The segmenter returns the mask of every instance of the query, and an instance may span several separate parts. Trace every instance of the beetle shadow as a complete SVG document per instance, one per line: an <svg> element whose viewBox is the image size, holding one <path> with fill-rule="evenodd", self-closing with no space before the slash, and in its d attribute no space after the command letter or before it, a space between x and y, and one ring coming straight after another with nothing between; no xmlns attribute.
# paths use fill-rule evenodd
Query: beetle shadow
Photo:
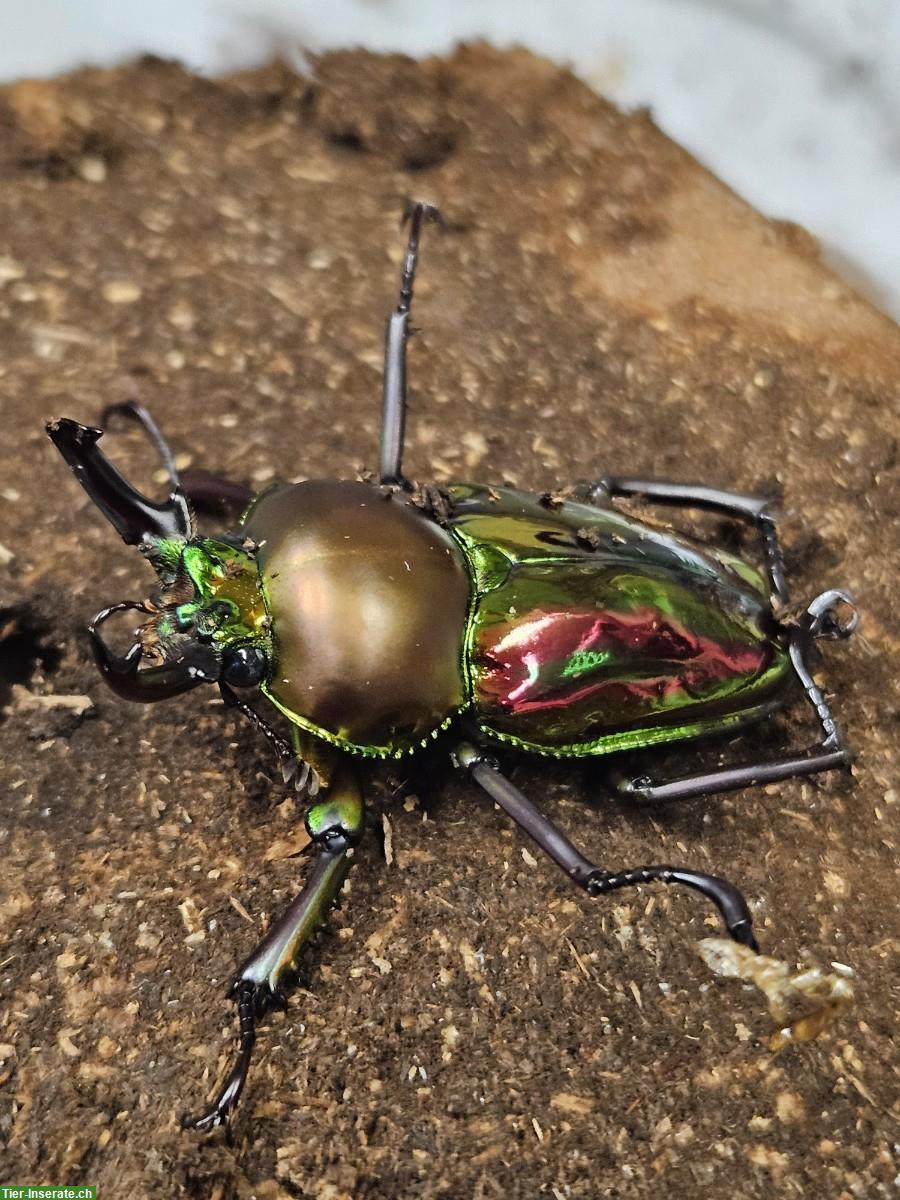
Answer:
<svg viewBox="0 0 900 1200"><path fill-rule="evenodd" d="M288 798L296 798L298 823L302 821L309 803L306 796L295 792L291 785L284 782L280 763L276 754L263 736L251 727L249 722L238 712L230 709L216 697L210 697L217 721L211 723L208 732L209 754L218 760L223 773L234 774L240 781L241 787L232 790L230 804L246 817L256 820L264 819ZM269 720L270 714L262 700L248 695L247 700ZM290 726L279 721L274 723L279 733L290 736ZM227 766L222 761L225 753L228 757Z"/></svg>
<svg viewBox="0 0 900 1200"><path fill-rule="evenodd" d="M710 816L733 809L733 792L666 802L646 802L617 790L615 779L650 775L658 782L756 759L769 760L807 736L793 706L739 732L727 731L690 742L582 759L550 758L520 752L504 747L491 748L506 776L578 845L603 830L627 826L634 832L646 832L648 848L665 836L679 836L692 841L708 837ZM474 781L451 765L451 752L461 738L459 729L412 756L394 761L358 760L371 833L382 839L383 814L390 817L412 797L421 816L437 823L468 820L491 803ZM252 736L239 714L229 715L231 725L216 735L238 745L231 766L242 782L239 802L249 820L263 820L288 798L296 799L296 821L301 824L312 801L304 792L296 793L282 781L280 764L263 738ZM751 826L765 818L765 804L760 802L745 817ZM279 731L288 735L290 726L278 724ZM817 777L804 781L815 785ZM756 788L762 802L765 793Z"/></svg>
<svg viewBox="0 0 900 1200"><path fill-rule="evenodd" d="M662 781L748 760L773 758L803 736L789 712L771 714L767 720L740 732L713 733L695 741L588 758L555 758L525 753L509 747L486 747L486 752L497 759L502 773L550 818L579 846L601 830L621 827L646 831L649 847L663 835L679 835L690 840L708 837L709 814L728 804L729 793L665 802L645 802L616 789L615 776L628 779L648 774ZM379 825L381 811L387 812L412 794L422 815L435 822L473 819L473 811L494 805L473 780L450 766L450 755L460 736L458 731L408 759L376 766L367 775L365 786L371 824Z"/></svg>
<svg viewBox="0 0 900 1200"><path fill-rule="evenodd" d="M16 685L27 688L35 676L43 678L56 672L62 660L62 651L53 639L54 630L41 612L28 602L24 602L0 609L0 724L12 712L9 707Z"/></svg>

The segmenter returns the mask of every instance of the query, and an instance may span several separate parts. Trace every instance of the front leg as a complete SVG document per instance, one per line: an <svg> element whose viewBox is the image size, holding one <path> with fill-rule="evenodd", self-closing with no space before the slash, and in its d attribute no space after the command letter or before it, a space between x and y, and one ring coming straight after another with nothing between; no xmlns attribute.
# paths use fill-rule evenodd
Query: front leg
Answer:
<svg viewBox="0 0 900 1200"><path fill-rule="evenodd" d="M231 1070L210 1106L198 1116L185 1115L181 1119L182 1127L209 1131L226 1122L238 1102L249 1072L258 1021L271 1006L283 1003L285 990L296 974L301 952L311 937L325 922L327 915L336 900L352 861L353 849L361 836L364 820L364 807L356 771L350 762L341 762L323 799L308 812L306 826L318 853L306 884L235 974L230 993L237 1005L240 1044Z"/></svg>
<svg viewBox="0 0 900 1200"><path fill-rule="evenodd" d="M385 342L381 433L379 463L380 483L408 486L402 472L402 468L407 400L406 353L410 332L410 317L421 230L426 222L440 221L438 210L425 202L415 202L407 214L410 221L410 233L401 273L401 284L398 305L388 319Z"/></svg>

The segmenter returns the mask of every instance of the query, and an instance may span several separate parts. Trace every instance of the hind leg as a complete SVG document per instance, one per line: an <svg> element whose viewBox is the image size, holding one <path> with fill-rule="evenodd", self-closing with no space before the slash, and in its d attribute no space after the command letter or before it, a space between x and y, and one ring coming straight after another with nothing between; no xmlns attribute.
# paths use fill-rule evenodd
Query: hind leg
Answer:
<svg viewBox="0 0 900 1200"><path fill-rule="evenodd" d="M622 497L643 496L657 503L699 509L733 517L753 524L761 538L767 576L773 597L782 605L788 603L788 590L785 576L783 556L778 539L776 522L771 510L773 502L766 498L746 495L697 484L681 484L660 480L644 480L619 477L611 477L586 486L585 493L587 500L596 502L608 497Z"/></svg>
<svg viewBox="0 0 900 1200"><path fill-rule="evenodd" d="M694 870L659 864L613 872L600 868L583 855L560 829L502 774L497 763L488 755L465 742L455 750L453 757L455 765L466 772L540 847L565 872L572 882L594 897L642 884L656 882L686 886L700 893L715 905L729 934L735 941L756 949L752 928L752 918L744 897L736 887L724 879Z"/></svg>
<svg viewBox="0 0 900 1200"><path fill-rule="evenodd" d="M848 638L858 626L858 615L848 594L834 588L822 593L811 603L800 622L788 632L788 649L793 669L819 722L821 733L819 741L802 752L771 761L757 761L718 771L684 776L665 782L655 782L648 777L616 781L618 791L648 801L665 801L718 793L846 767L851 762L840 732L822 692L815 683L809 663L811 647L817 638ZM658 503L701 509L737 518L753 524L760 534L768 580L773 598L783 607L789 599L783 560L770 500L699 485L612 477L585 488L586 499L595 503L614 496L643 496ZM853 611L848 621L842 625L837 612L844 605Z"/></svg>

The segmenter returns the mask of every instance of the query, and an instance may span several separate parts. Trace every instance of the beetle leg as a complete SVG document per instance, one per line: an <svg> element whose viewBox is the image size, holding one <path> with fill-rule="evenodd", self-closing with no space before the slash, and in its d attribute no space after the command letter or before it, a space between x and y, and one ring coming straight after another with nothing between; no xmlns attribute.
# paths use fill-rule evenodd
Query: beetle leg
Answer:
<svg viewBox="0 0 900 1200"><path fill-rule="evenodd" d="M381 483L408 486L401 470L407 402L406 375L406 347L411 331L409 323L420 236L424 222L440 222L440 213L432 205L422 202L415 202L406 214L410 221L410 232L402 268L399 303L387 322L384 361L382 423L380 446L379 473Z"/></svg>
<svg viewBox="0 0 900 1200"><path fill-rule="evenodd" d="M218 684L221 696L226 707L234 708L250 721L257 730L262 733L274 750L278 758L285 785L293 780L295 791L300 792L308 788L311 796L315 794L311 785L316 775L315 769L294 751L290 743L268 724L264 717L245 701L224 681L219 680Z"/></svg>
<svg viewBox="0 0 900 1200"><path fill-rule="evenodd" d="M229 480L200 468L188 468L179 475L174 455L149 410L135 400L107 406L100 415L99 428L107 430L111 419L120 416L137 421L157 450L173 488L179 488L195 508L225 516L243 511L255 494L247 485Z"/></svg>
<svg viewBox="0 0 900 1200"><path fill-rule="evenodd" d="M145 407L135 400L109 405L103 409L99 421L99 427L104 431L109 428L110 420L117 416L123 416L137 422L147 435L159 454L173 490L182 486L176 466L174 455L151 414Z"/></svg>
<svg viewBox="0 0 900 1200"><path fill-rule="evenodd" d="M285 990L295 975L303 948L325 922L329 909L334 905L352 861L354 849L362 832L364 817L363 802L355 770L345 763L337 770L333 784L321 802L310 809L305 823L318 853L307 883L237 971L229 994L236 1000L239 1025L239 1046L230 1072L211 1104L198 1116L184 1115L181 1120L182 1127L208 1131L226 1123L239 1100L248 1075L259 1020L269 1008L283 1003Z"/></svg>
<svg viewBox="0 0 900 1200"><path fill-rule="evenodd" d="M726 880L697 871L665 865L651 865L618 872L610 872L599 868L582 854L559 828L555 825L502 774L494 760L465 742L454 753L454 763L466 771L572 880L592 897L644 883L657 882L687 886L701 893L716 906L730 936L737 942L756 949L750 911L741 892Z"/></svg>
<svg viewBox="0 0 900 1200"><path fill-rule="evenodd" d="M772 595L782 607L788 603L788 592L782 552L778 541L776 523L771 510L773 501L765 498L741 494L697 484L681 484L658 480L645 480L620 477L609 477L587 488L588 499L592 500L594 491L599 501L612 496L642 496L659 503L696 508L748 521L755 526L761 537L766 568Z"/></svg>
<svg viewBox="0 0 900 1200"><path fill-rule="evenodd" d="M244 483L228 479L215 473L199 468L187 468L181 472L182 486L185 494L195 508L208 515L216 515L225 518L241 515L257 493Z"/></svg>
<svg viewBox="0 0 900 1200"><path fill-rule="evenodd" d="M818 719L822 733L820 742L804 752L768 762L760 761L712 772L684 776L659 784L647 777L630 780L618 778L615 782L618 791L643 801L660 802L714 794L849 767L851 759L836 721L821 690L815 682L807 660L813 640L821 637L848 638L858 626L858 615L849 596L837 589L820 594L809 606L801 622L789 631L788 651L793 668ZM842 606L848 607L853 613L845 625L841 624L836 611Z"/></svg>

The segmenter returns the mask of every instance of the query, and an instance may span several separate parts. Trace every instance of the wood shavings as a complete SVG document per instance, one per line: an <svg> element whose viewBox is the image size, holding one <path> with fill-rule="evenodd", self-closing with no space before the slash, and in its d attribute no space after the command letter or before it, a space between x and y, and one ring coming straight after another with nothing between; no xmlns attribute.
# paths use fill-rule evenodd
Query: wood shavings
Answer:
<svg viewBox="0 0 900 1200"><path fill-rule="evenodd" d="M14 685L12 690L15 709L22 711L60 708L72 710L76 715L82 715L94 708L94 703L89 696L82 694L69 695L59 694L38 695L19 685Z"/></svg>
<svg viewBox="0 0 900 1200"><path fill-rule="evenodd" d="M202 919L195 901L190 897L188 897L177 906L185 928L188 934L193 934L202 929Z"/></svg>
<svg viewBox="0 0 900 1200"><path fill-rule="evenodd" d="M854 999L850 968L835 963L833 973L815 967L801 972L793 972L788 963L756 952L727 938L703 938L698 944L698 951L710 969L723 978L737 978L754 984L766 995L770 1016L781 1027L772 1033L768 1041L769 1049L776 1053L789 1044L812 1041L833 1024L840 1014L850 1008ZM791 1018L798 1008L806 1008L806 1012Z"/></svg>
<svg viewBox="0 0 900 1200"><path fill-rule="evenodd" d="M566 1092L558 1092L552 1096L550 1102L551 1106L569 1114L583 1116L593 1111L595 1103L592 1098Z"/></svg>
<svg viewBox="0 0 900 1200"><path fill-rule="evenodd" d="M57 1036L57 1042L61 1050L69 1057L78 1057L81 1053L80 1049L73 1042L71 1036L75 1031L70 1029L61 1029Z"/></svg>
<svg viewBox="0 0 900 1200"><path fill-rule="evenodd" d="M395 860L393 848L393 831L391 823L386 813L382 813L382 818L383 840L385 860L387 866L391 866Z"/></svg>
<svg viewBox="0 0 900 1200"><path fill-rule="evenodd" d="M591 977L588 969L573 943L567 936L565 939L568 946L579 969L586 979L590 980Z"/></svg>
<svg viewBox="0 0 900 1200"><path fill-rule="evenodd" d="M264 862L281 861L300 854L310 844L311 839L305 827L301 826L298 830L288 836L275 839L264 853Z"/></svg>
<svg viewBox="0 0 900 1200"><path fill-rule="evenodd" d="M254 923L253 918L243 904L238 899L233 896L229 895L228 900L231 905L245 921L252 924Z"/></svg>

